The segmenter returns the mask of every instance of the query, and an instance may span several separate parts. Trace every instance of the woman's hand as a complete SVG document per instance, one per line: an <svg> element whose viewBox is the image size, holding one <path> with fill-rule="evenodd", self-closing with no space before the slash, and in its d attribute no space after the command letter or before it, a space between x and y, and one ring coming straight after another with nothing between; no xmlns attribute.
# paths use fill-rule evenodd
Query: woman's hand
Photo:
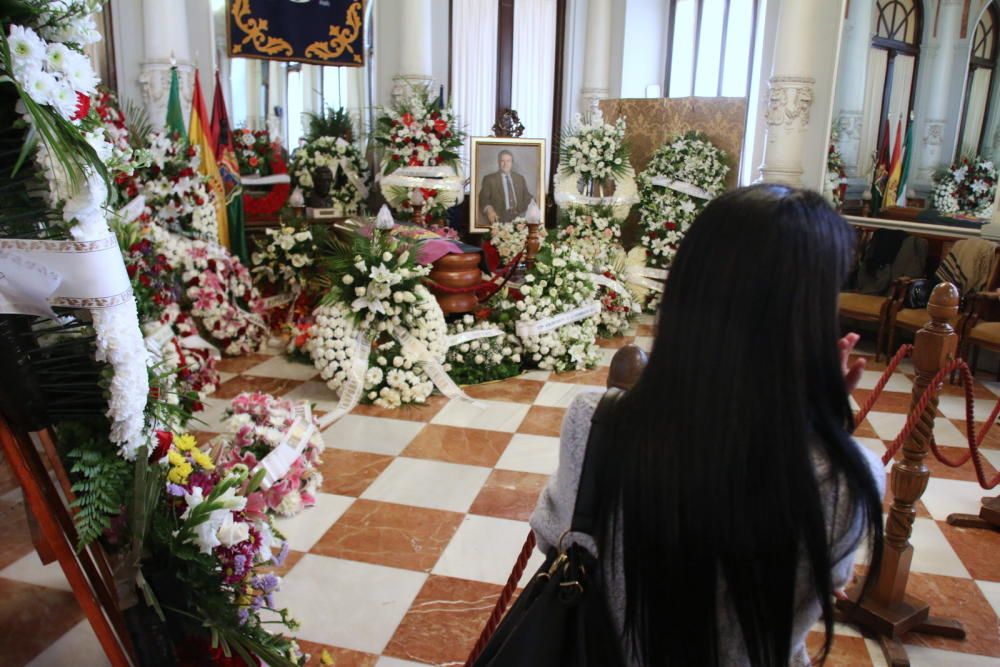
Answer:
<svg viewBox="0 0 1000 667"><path fill-rule="evenodd" d="M849 333L838 341L838 349L840 353L841 361L841 366L847 391L850 395L856 388L860 380L866 364L866 358L859 358L851 362L850 356L861 337L855 333Z"/></svg>

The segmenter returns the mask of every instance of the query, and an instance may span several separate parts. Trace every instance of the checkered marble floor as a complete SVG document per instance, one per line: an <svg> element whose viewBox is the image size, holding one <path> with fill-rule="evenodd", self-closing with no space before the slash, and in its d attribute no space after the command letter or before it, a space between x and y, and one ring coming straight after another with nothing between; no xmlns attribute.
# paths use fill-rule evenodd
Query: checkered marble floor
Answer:
<svg viewBox="0 0 1000 667"><path fill-rule="evenodd" d="M566 408L577 393L603 388L614 349L630 341L649 347L653 330L646 319L628 336L603 343L603 365L592 371L557 375L535 371L507 381L467 388L483 408L435 397L427 406L394 412L364 405L325 431L324 482L317 506L278 524L295 549L281 570L284 580L278 603L290 608L302 622L298 635L317 666L325 648L339 666L461 665L476 640L528 532L527 521L539 493L557 464L559 427ZM931 602L936 614L962 619L969 638L959 641L913 635L906 638L913 666L984 666L1000 664L1000 533L953 528L944 521L951 512L977 513L982 492L969 465L954 471L931 461L932 477L919 506L914 532L915 555L909 591ZM57 565L41 566L28 538L19 492L13 491L0 499L0 639L0 663L7 665L102 665L107 664ZM336 401L311 367L263 354L223 361L224 382L209 402L202 438L212 437L229 399L243 391L256 390L313 401L319 410L330 410ZM904 363L857 434L863 444L881 453L902 426L908 404L913 368ZM848 626L838 625L830 666L885 665L876 642ZM940 444L961 452L962 397L959 388L947 387L935 432ZM985 419L1000 393L999 384L983 380L976 384L976 414ZM1000 427L986 441L987 474L1000 467ZM885 367L871 362L854 400L862 403ZM809 646L817 650L822 636L814 631ZM542 559L537 553L527 570L530 575Z"/></svg>

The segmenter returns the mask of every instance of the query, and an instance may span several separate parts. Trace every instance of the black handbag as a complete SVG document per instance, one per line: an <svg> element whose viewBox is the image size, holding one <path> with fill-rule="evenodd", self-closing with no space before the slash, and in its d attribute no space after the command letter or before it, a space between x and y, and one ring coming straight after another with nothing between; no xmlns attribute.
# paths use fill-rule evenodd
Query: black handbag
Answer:
<svg viewBox="0 0 1000 667"><path fill-rule="evenodd" d="M574 543L564 544L560 544L550 550L545 561L509 611L474 664L478 667L573 666L625 667L621 640L610 616L600 563L587 549ZM610 414L622 391L611 387L602 398L592 419L570 532L593 535L598 503L597 478L609 448Z"/></svg>
<svg viewBox="0 0 1000 667"><path fill-rule="evenodd" d="M922 309L927 307L931 291L935 285L930 280L921 278L911 281L907 286L907 290L904 299L904 307L910 309Z"/></svg>

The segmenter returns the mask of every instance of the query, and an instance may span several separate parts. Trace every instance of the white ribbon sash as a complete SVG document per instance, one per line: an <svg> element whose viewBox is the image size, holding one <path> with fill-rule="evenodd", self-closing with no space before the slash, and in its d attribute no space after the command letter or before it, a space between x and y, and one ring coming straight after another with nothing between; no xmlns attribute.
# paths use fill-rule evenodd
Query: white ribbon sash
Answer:
<svg viewBox="0 0 1000 667"><path fill-rule="evenodd" d="M117 215L126 223L130 223L139 217L145 210L145 195L138 195L117 211Z"/></svg>
<svg viewBox="0 0 1000 667"><path fill-rule="evenodd" d="M449 399L456 399L484 407L480 402L476 401L463 392L459 386L450 378L438 360L432 357L426 347L406 330L397 326L393 331L394 336L400 343L402 349L407 350L416 358L422 361L424 370L439 391Z"/></svg>
<svg viewBox="0 0 1000 667"><path fill-rule="evenodd" d="M615 294L628 298L632 304L632 310L635 312L641 312L641 307L634 300L629 290L616 280L602 274L592 274L590 277L595 284L605 287Z"/></svg>
<svg viewBox="0 0 1000 667"><path fill-rule="evenodd" d="M267 176L242 176L241 181L243 186L260 186L282 184L291 182L290 175L286 173L282 174L274 174Z"/></svg>
<svg viewBox="0 0 1000 667"><path fill-rule="evenodd" d="M369 365L369 359L371 351L371 343L364 332L357 332L355 336L355 345L347 380L343 387L337 407L332 411L324 415L318 421L320 428L324 429L346 415L359 404L364 388L365 378Z"/></svg>
<svg viewBox="0 0 1000 667"><path fill-rule="evenodd" d="M132 295L132 289L115 237L111 235L102 239L93 241L58 241L15 239L0 239L0 313L54 316L50 307L57 306L75 308L102 309L114 307L128 301Z"/></svg>
<svg viewBox="0 0 1000 667"><path fill-rule="evenodd" d="M485 338L490 338L503 335L503 331L498 328L490 328L486 329L478 329L452 335L447 338L447 347L449 348L469 342Z"/></svg>
<svg viewBox="0 0 1000 667"><path fill-rule="evenodd" d="M582 320L600 313L602 308L600 302L589 302L577 308L543 320L527 321L523 320L516 323L516 333L521 339L535 337L574 322Z"/></svg>
<svg viewBox="0 0 1000 667"><path fill-rule="evenodd" d="M273 485L285 477L291 467L303 452L316 430L316 425L309 419L300 417L295 419L276 447L264 457L254 469L252 473L256 474L261 469L266 470L261 482L261 488L266 491Z"/></svg>
<svg viewBox="0 0 1000 667"><path fill-rule="evenodd" d="M699 199L708 200L712 199L712 195L707 191L693 184L681 181L670 179L664 176L657 176L650 179L650 184L667 188Z"/></svg>

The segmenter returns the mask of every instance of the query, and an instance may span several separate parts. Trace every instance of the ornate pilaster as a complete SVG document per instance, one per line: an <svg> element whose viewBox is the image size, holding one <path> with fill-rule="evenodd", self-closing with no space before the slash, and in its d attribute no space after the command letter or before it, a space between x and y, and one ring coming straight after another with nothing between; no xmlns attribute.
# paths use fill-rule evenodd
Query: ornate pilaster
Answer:
<svg viewBox="0 0 1000 667"><path fill-rule="evenodd" d="M927 80L944 89L925 96L926 104L923 116L925 120L922 134L921 151L918 174L918 181L930 182L936 172L951 161L950 147L945 146L945 139L948 128L947 118L954 113L957 120L959 107L952 104L951 96L946 93L947 86L954 74L961 19L964 7L962 0L941 0L936 42L931 49L922 49L921 68L926 61L930 61L930 75ZM925 61L924 53L930 54Z"/></svg>
<svg viewBox="0 0 1000 667"><path fill-rule="evenodd" d="M180 82L182 110L189 111L193 94L194 66L191 59L187 19L186 3L173 0L142 0L143 14L143 38L145 58L140 67L141 71L139 78L142 97L151 123L157 128L163 127L166 117L166 107L169 95L170 73L171 62L176 60Z"/></svg>
<svg viewBox="0 0 1000 667"><path fill-rule="evenodd" d="M581 93L581 111L596 109L598 100L609 97L610 89L611 0L589 0L587 12L586 49L585 53L583 85Z"/></svg>
<svg viewBox="0 0 1000 667"><path fill-rule="evenodd" d="M860 144L862 135L863 115L861 110L855 111L842 111L835 121L834 125L837 137L837 148L844 162L847 178L858 178L864 176L859 173Z"/></svg>
<svg viewBox="0 0 1000 667"><path fill-rule="evenodd" d="M765 119L767 124L764 163L760 169L763 182L781 183L796 186L800 185L803 172L801 159L804 136L809 127L815 82L812 77L772 76L769 81L769 95Z"/></svg>
<svg viewBox="0 0 1000 667"><path fill-rule="evenodd" d="M157 128L163 127L166 117L169 95L171 62L142 62L139 82L142 100L151 123ZM177 66L180 88L182 109L190 109L193 96L194 74L194 65L190 63L183 63L177 62Z"/></svg>

